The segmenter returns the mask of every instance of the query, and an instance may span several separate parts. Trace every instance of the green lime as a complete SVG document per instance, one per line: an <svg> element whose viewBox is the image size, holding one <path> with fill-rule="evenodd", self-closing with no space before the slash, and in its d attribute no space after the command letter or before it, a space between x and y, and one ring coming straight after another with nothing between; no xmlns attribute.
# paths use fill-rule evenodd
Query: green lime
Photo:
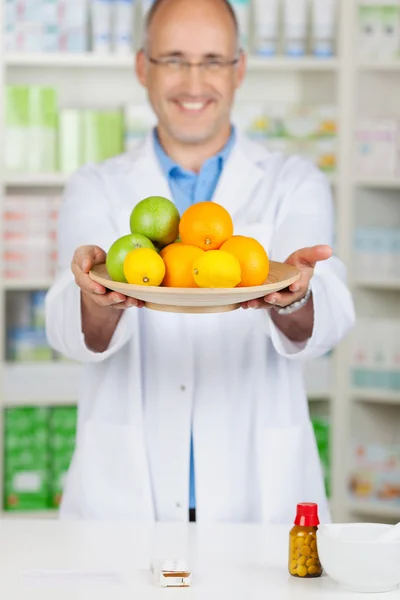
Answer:
<svg viewBox="0 0 400 600"><path fill-rule="evenodd" d="M130 218L130 228L132 233L137 232L145 236L153 242L160 248L175 241L179 234L179 227L180 215L174 203L165 197L157 196L151 196L140 201L133 209Z"/></svg>
<svg viewBox="0 0 400 600"><path fill-rule="evenodd" d="M139 233L132 233L119 238L111 245L106 258L106 266L109 274L112 280L115 281L126 283L127 281L124 274L123 266L126 255L131 251L142 247L155 250L154 244L146 237Z"/></svg>

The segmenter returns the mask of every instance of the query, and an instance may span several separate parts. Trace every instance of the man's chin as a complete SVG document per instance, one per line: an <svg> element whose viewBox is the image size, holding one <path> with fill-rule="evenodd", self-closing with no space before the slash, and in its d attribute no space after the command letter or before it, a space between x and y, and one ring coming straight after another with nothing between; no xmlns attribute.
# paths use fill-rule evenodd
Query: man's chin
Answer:
<svg viewBox="0 0 400 600"><path fill-rule="evenodd" d="M179 142L185 144L200 144L206 141L212 137L212 131L203 129L200 131L191 131L179 129L179 130L173 128L170 132L172 137Z"/></svg>

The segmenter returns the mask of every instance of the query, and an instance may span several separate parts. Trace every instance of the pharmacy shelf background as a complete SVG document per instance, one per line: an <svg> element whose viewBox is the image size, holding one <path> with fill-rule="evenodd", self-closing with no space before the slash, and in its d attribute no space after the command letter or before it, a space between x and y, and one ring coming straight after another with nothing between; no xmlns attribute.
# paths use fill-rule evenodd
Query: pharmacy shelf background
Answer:
<svg viewBox="0 0 400 600"><path fill-rule="evenodd" d="M236 124L270 147L303 154L324 170L332 186L336 212L336 251L346 264L359 318L356 330L332 354L306 366L306 380L311 412L331 500L333 517L338 520L400 520L400 471L397 433L400 423L400 335L396 335L400 321L398 295L400 291L400 224L398 150L400 63L397 50L400 36L396 14L383 15L377 10L359 12L357 0L337 0L338 12L334 57L316 57L312 52L309 16L307 24L307 49L305 57L287 57L285 42L290 27L281 16L276 57L261 56L254 18L259 3L255 0L250 7L248 76L238 96L235 112ZM76 52L31 47L29 52L10 43L8 0L0 4L0 47L7 43L8 52L0 52L0 145L9 148L0 170L0 235L2 276L0 280L0 418L1 478L2 515L54 516L62 485L62 478L73 448L74 418L80 366L53 354L47 346L43 326L43 296L51 283L56 262L55 231L62 190L72 171L85 161L97 161L131 147L153 123L153 115L146 104L145 93L134 79L133 58L124 48L118 52L95 52L95 43L85 38ZM383 22L394 18L396 41L383 39ZM15 431L33 440L34 448L17 446ZM140 29L142 6L136 4L134 39ZM35 464L18 462L18 452L33 455ZM37 118L20 118L28 102ZM119 134L110 142L110 127ZM291 4L289 0L278 2L281 9ZM19 109L10 112L9 104Z"/></svg>

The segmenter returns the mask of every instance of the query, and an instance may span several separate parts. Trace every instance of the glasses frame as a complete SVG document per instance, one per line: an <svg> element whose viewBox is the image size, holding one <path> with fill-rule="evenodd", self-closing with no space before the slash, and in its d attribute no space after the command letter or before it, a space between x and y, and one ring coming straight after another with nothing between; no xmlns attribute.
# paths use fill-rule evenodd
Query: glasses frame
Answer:
<svg viewBox="0 0 400 600"><path fill-rule="evenodd" d="M174 56L157 59L145 53L144 53L147 60L152 64L163 67L167 69L175 58L176 59L178 67L175 71L170 69L176 73L189 72L192 67L198 67L203 72L217 74L226 68L231 67L239 63L240 55L236 58L230 60L228 59L220 60L222 59L215 59L214 66L217 66L217 71L207 71L207 67L211 67L208 61L191 62Z"/></svg>

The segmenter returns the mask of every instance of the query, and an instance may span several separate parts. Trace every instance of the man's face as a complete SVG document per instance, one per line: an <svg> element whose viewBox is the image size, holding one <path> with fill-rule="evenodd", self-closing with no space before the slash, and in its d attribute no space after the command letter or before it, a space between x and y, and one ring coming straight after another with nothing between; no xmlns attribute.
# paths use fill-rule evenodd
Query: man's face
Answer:
<svg viewBox="0 0 400 600"><path fill-rule="evenodd" d="M214 0L175 0L161 5L154 17L149 33L148 43L145 52L139 52L137 59L137 71L140 82L147 88L150 102L158 118L159 126L173 139L182 143L195 144L215 139L230 123L230 114L235 92L244 77L245 67L245 60L236 47L236 37L232 19L224 5ZM186 61L192 63L203 63L203 66L187 67ZM151 60L156 60L159 64L154 64ZM229 64L235 60L239 61L235 64Z"/></svg>

